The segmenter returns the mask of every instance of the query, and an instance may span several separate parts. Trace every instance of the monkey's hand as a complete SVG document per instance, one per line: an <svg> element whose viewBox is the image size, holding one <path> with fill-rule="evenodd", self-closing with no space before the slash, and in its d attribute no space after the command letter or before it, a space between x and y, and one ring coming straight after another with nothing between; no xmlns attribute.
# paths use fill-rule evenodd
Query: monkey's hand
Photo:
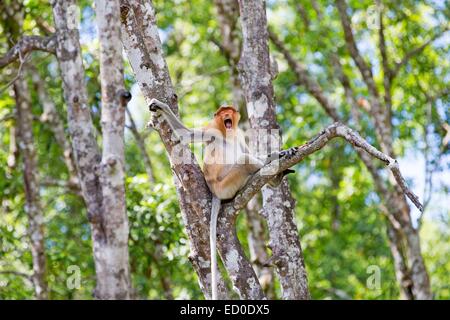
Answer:
<svg viewBox="0 0 450 320"><path fill-rule="evenodd" d="M167 114L170 110L169 106L166 104L154 98L150 100L149 106L149 110L152 114L152 116L146 127L149 128L158 128L160 122L161 122L163 114Z"/></svg>
<svg viewBox="0 0 450 320"><path fill-rule="evenodd" d="M167 113L171 110L170 109L168 105L154 98L150 101L149 106L149 110L158 114L159 115L161 115L163 113Z"/></svg>

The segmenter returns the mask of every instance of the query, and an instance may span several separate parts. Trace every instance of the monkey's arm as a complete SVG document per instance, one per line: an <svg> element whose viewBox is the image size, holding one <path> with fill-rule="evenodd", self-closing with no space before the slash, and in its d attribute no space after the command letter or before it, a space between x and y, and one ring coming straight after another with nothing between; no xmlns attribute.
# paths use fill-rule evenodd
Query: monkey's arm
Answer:
<svg viewBox="0 0 450 320"><path fill-rule="evenodd" d="M173 131L179 138L182 143L186 144L200 142L206 142L211 141L214 135L208 130L200 129L195 129L187 128L177 117L172 111L168 105L156 99L151 99L149 106L149 110L157 114L157 116L163 116Z"/></svg>

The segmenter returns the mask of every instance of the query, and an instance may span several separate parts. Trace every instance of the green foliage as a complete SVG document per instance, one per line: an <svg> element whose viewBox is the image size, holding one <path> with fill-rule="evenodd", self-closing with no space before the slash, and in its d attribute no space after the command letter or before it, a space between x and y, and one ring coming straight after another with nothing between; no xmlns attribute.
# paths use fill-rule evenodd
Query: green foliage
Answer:
<svg viewBox="0 0 450 320"><path fill-rule="evenodd" d="M384 219L379 208L380 203L370 176L352 148L339 140L296 166L297 173L289 177L291 189L296 200L296 219L308 274L310 289L313 299L397 299L399 294L387 239ZM141 153L130 131L126 130L127 207L130 227L129 248L133 285L137 297L145 299L203 298L195 273L189 261L189 247L165 150L157 133L143 128L149 116L142 100L135 93L134 117L144 138L157 183L149 183ZM181 116L187 125L204 125L219 104L232 100L227 61L211 39L220 40L220 33L213 1L197 0L154 1L167 61L179 99ZM393 86L393 127L396 153L409 162L408 154L414 153L421 157L427 152L436 172L448 175L448 147L442 143L447 132L443 124L449 122L448 80L450 67L448 35L433 42L401 68ZM332 52L338 55L357 97L367 97L367 90L346 48L338 14L332 1L318 0L320 12L316 11L310 1L267 1L270 26L283 40L295 58L304 64L339 108L338 113L349 120L351 107L345 100L344 92L336 78L330 59ZM39 191L45 219L45 243L50 299L91 299L95 281L90 229L83 200L63 187L42 185ZM0 299L33 299L33 285L27 277L1 271L13 271L31 275L32 265L27 228L21 158L17 158L14 169L7 166L10 155L11 128L16 125L12 116L16 106L10 88L0 92ZM389 59L392 65L445 27L449 12L439 1L384 1L384 20ZM277 116L282 129L285 147L300 145L332 122L317 102L297 82L295 75L272 45L271 53L278 63L280 72L274 83L277 102ZM422 248L436 299L449 299L450 242L448 208L440 212L430 206L421 229ZM95 18L91 1L80 1L82 46L90 106L97 129L100 133L100 101L98 43L95 37ZM348 1L356 39L361 52L373 68L377 87L384 93L377 30L372 27L373 1ZM34 120L33 131L35 135L40 179L63 181L68 178L62 153L48 125ZM45 81L49 96L55 103L67 129L65 108L57 63L51 55L33 52L29 61ZM45 25L52 26L51 8L47 1L31 0L25 2L26 13L23 34L46 34ZM367 285L370 265L381 269L381 289L372 291ZM80 267L81 288L68 289L69 266ZM363 114L361 134L373 143L376 139L367 114ZM238 219L238 234L248 255L247 228L244 216ZM15 75L17 64L3 69L0 77L2 89ZM33 111L36 120L42 113L42 106L30 81ZM4 54L11 44L2 23L0 27L0 55ZM448 181L434 184L433 191L448 201ZM130 90L135 84L130 66L126 65L126 85ZM308 18L308 25L297 10L297 3L302 3Z"/></svg>
<svg viewBox="0 0 450 320"><path fill-rule="evenodd" d="M127 205L130 229L130 261L134 284L139 297L151 299L157 299L174 297L193 298L201 298L201 293L196 283L195 274L187 258L189 253L188 241L183 228L181 215L173 185L157 184L150 188L146 175L141 174L127 179Z"/></svg>
<svg viewBox="0 0 450 320"><path fill-rule="evenodd" d="M450 276L448 270L450 270L450 262L448 258L450 254L449 244L450 238L450 222L447 210L445 217L436 221L425 221L421 231L422 246L427 267L430 274L432 290L436 299L449 299L450 295Z"/></svg>

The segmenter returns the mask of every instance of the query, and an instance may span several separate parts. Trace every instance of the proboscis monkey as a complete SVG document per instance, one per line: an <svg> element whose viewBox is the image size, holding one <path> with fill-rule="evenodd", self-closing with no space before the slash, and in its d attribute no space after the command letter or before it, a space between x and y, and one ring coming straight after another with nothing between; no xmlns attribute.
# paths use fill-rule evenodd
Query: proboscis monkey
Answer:
<svg viewBox="0 0 450 320"><path fill-rule="evenodd" d="M217 219L221 204L221 200L233 199L236 194L246 183L251 176L266 164L255 156L251 155L246 144L244 134L238 127L240 116L239 112L232 106L222 106L216 111L212 120L206 127L199 129L187 129L170 109L168 105L156 99L152 99L149 106L150 111L154 112L158 116L163 116L182 143L188 143L201 142L205 144L205 150L203 170L204 176L208 186L213 195L210 223L210 234L212 299L217 300L217 274L216 243ZM282 176L294 170L287 170L268 184L274 186L280 183ZM283 156L283 151L277 154Z"/></svg>

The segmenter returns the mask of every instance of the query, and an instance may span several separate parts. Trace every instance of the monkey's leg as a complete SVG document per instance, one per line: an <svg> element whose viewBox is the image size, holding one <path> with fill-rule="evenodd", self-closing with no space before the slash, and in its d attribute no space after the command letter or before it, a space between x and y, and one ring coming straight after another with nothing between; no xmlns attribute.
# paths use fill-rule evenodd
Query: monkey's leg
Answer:
<svg viewBox="0 0 450 320"><path fill-rule="evenodd" d="M248 179L251 175L244 169L242 165L235 165L230 168L227 172L218 177L218 179L212 186L212 191L219 199L223 200L232 199L240 188L246 183Z"/></svg>
<svg viewBox="0 0 450 320"><path fill-rule="evenodd" d="M247 153L240 155L237 162L240 166L244 165L248 173L253 173L257 171L264 166L265 163L259 159Z"/></svg>

